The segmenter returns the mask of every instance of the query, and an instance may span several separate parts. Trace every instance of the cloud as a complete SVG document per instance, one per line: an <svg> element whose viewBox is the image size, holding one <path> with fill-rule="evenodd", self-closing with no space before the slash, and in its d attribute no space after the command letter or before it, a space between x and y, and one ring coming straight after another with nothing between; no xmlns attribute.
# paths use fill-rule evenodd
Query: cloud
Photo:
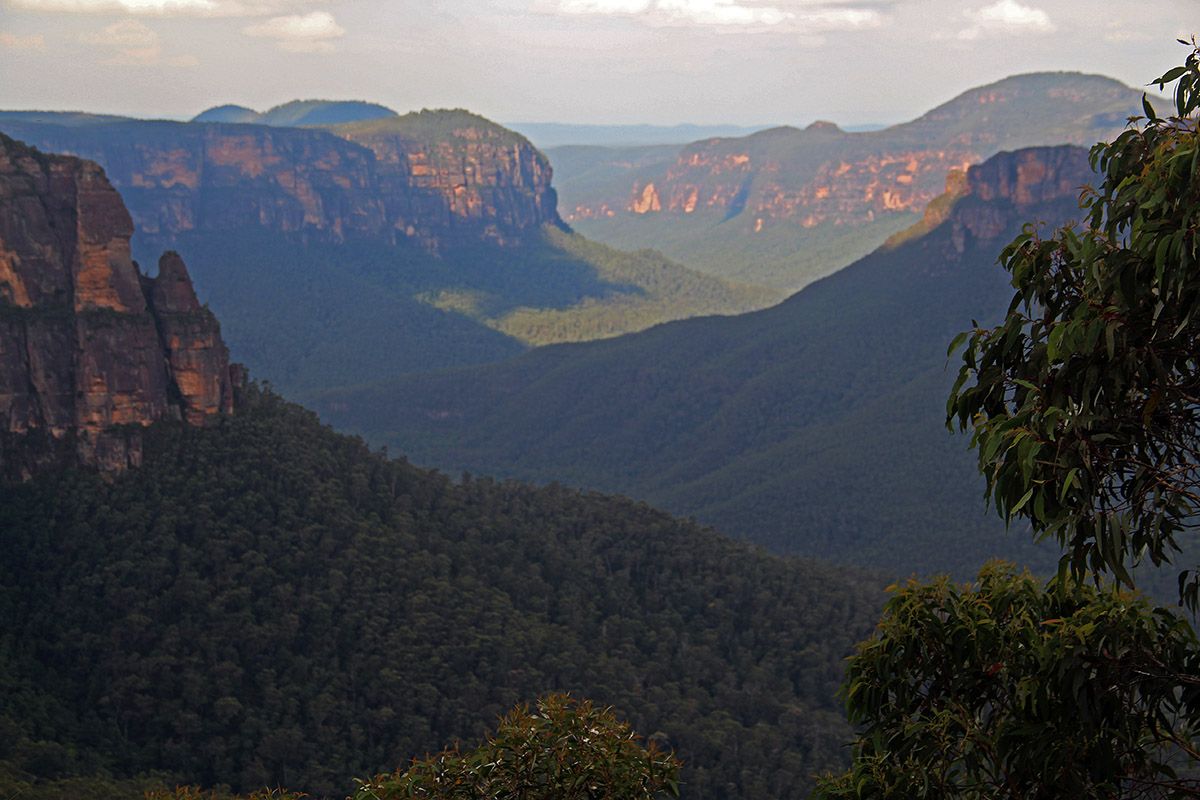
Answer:
<svg viewBox="0 0 1200 800"><path fill-rule="evenodd" d="M963 13L974 22L971 26L959 32L958 38L962 40L974 40L988 34L1017 32L1042 34L1052 32L1056 30L1047 13L1040 9L1023 5L1015 0L999 0L993 4L976 10L969 10Z"/></svg>
<svg viewBox="0 0 1200 800"><path fill-rule="evenodd" d="M297 0L0 0L0 5L36 12L94 14L121 14L142 16L183 17L250 17L277 14L297 5Z"/></svg>
<svg viewBox="0 0 1200 800"><path fill-rule="evenodd" d="M41 50L45 48L45 43L44 36L39 34L20 36L11 33L0 31L0 48L19 50Z"/></svg>
<svg viewBox="0 0 1200 800"><path fill-rule="evenodd" d="M685 24L732 27L784 27L808 33L818 33L880 26L883 16L875 8L819 2L815 4L804 0L777 0L774 4L760 0L558 0L553 10L563 14L627 16L639 19L651 24Z"/></svg>
<svg viewBox="0 0 1200 800"><path fill-rule="evenodd" d="M78 39L85 44L108 50L110 54L100 62L109 65L132 66L158 66L189 67L198 65L196 57L189 54L165 56L157 33L140 21L133 19L126 19L107 26L99 30L80 35Z"/></svg>
<svg viewBox="0 0 1200 800"><path fill-rule="evenodd" d="M314 11L307 14L275 17L260 23L248 26L241 31L247 36L274 39L278 48L289 52L306 53L327 53L336 50L333 41L345 35L345 31L328 11Z"/></svg>

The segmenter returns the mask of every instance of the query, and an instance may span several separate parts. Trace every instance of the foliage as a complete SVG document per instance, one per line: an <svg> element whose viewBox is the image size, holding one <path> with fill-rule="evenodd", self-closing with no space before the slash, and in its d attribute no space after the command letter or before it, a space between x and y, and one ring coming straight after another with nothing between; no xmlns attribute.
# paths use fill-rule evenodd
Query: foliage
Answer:
<svg viewBox="0 0 1200 800"><path fill-rule="evenodd" d="M1155 80L1160 88L1177 79L1175 117L1159 118L1148 101L1144 123L1091 150L1092 161L1103 177L1099 190L1083 195L1088 224L1082 229L1063 227L1044 239L1032 225L1003 251L1001 258L1016 291L1004 323L962 334L954 345L967 341L958 380L948 402L949 424L970 430L991 500L1006 519L1026 519L1038 536L1057 539L1065 548L1061 569L1076 575L1110 573L1132 586L1129 566L1143 559L1162 565L1179 547L1178 535L1191 526L1200 507L1200 319L1200 168L1200 148L1195 113L1200 104L1200 64L1195 50L1184 65ZM1179 580L1190 606L1196 607L1200 582Z"/></svg>
<svg viewBox="0 0 1200 800"><path fill-rule="evenodd" d="M598 708L589 701L576 701L568 695L552 694L538 700L535 709L519 706L501 719L496 731L479 747L465 754L457 747L413 763L408 769L361 784L354 800L399 800L418 797L430 800L477 800L483 798L522 800L651 800L656 797L679 797L679 762L671 754L661 751L654 741L643 747L627 723L619 721L609 708Z"/></svg>
<svg viewBox="0 0 1200 800"><path fill-rule="evenodd" d="M817 798L1125 798L1175 796L1165 792L1172 784L1180 796L1196 796L1200 780L1178 780L1175 769L1195 757L1195 739L1200 730L1200 679L1179 680L1179 675L1200 675L1200 649L1187 621L1125 593L1081 588L1047 592L1038 580L997 562L981 571L977 585L959 588L944 578L925 585L912 581L889 600L877 633L853 657L843 692L852 722L860 725L851 772L824 781Z"/></svg>
<svg viewBox="0 0 1200 800"><path fill-rule="evenodd" d="M312 414L268 394L251 392L245 410L206 430L165 423L148 430L144 466L110 481L83 472L54 475L0 491L0 752L38 789L61 780L165 772L172 782L247 791L276 784L324 797L345 797L352 776L372 775L455 741L480 739L488 723L524 698L566 690L613 708L654 740L667 740L688 766L681 775L687 797L801 798L809 792L812 773L842 765L849 728L833 697L854 643L866 635L882 601L876 577L805 562L778 559L628 500L468 477L458 481L371 453L361 442L323 428Z"/></svg>
<svg viewBox="0 0 1200 800"><path fill-rule="evenodd" d="M667 321L713 314L738 314L762 308L782 299L782 294L768 289L739 285L683 267L651 249L625 253L588 240L579 235L548 228L544 233L548 257L576 260L592 266L598 279L614 288L603 295L586 297L564 308L520 306L488 321L490 326L523 342L534 345L596 340L642 330Z"/></svg>
<svg viewBox="0 0 1200 800"><path fill-rule="evenodd" d="M1081 232L1068 225L1043 241L1030 225L1001 255L1017 291L1003 325L962 334L950 348L969 340L962 370L948 402L949 421L971 428L990 495L1005 518L1026 517L1040 536L1056 536L1065 549L1058 577L1046 586L997 564L984 569L977 587L954 588L946 578L927 585L912 582L890 600L878 632L853 656L844 693L852 721L861 726L850 771L822 781L817 798L1179 798L1200 796L1200 644L1189 622L1173 610L1155 608L1106 579L1109 572L1132 587L1131 569L1144 552L1156 564L1169 561L1177 533L1188 523L1197 419L1192 416L1196 334L1190 320L1196 300L1194 237L1200 199L1196 191L1197 131L1188 118L1200 104L1200 50L1194 47L1185 65L1160 77L1159 86L1180 77L1175 118L1161 121L1146 101L1147 123L1093 149L1092 160L1105 177L1100 190L1083 195L1090 225Z"/></svg>

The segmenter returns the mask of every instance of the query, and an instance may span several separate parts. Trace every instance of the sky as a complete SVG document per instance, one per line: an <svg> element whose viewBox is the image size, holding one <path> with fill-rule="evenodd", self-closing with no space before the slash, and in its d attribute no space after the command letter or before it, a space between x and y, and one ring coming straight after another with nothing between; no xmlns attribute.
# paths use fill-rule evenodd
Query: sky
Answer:
<svg viewBox="0 0 1200 800"><path fill-rule="evenodd" d="M1200 32L1200 0L0 0L0 109L78 110L146 117L187 118L213 105L236 103L260 110L295 98L370 99L402 112L423 108L467 108L501 122L805 124L821 118L844 124L893 123L910 119L963 91L1019 72L1072 70L1109 75L1131 85L1143 85L1182 60L1187 51L1173 40Z"/></svg>

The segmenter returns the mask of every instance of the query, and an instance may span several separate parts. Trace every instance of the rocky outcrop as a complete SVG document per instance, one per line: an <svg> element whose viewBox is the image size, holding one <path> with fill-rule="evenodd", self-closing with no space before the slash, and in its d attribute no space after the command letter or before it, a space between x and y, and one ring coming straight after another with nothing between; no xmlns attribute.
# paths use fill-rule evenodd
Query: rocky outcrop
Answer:
<svg viewBox="0 0 1200 800"><path fill-rule="evenodd" d="M131 218L117 193L96 164L70 157L48 156L0 134L0 474L23 479L45 465L75 462L117 471L141 462L140 428L162 419L181 419L198 425L232 411L234 385L227 352L213 314L199 305L182 261L173 253L164 256L158 278L143 277L130 256Z"/></svg>
<svg viewBox="0 0 1200 800"><path fill-rule="evenodd" d="M435 251L458 242L485 240L504 246L519 244L524 234L548 224L559 224L556 193L551 185L552 171L547 159L525 139L485 119L463 111L423 112L402 117L332 128L333 132L368 149L375 156L381 197L391 229Z"/></svg>
<svg viewBox="0 0 1200 800"><path fill-rule="evenodd" d="M509 246L547 223L560 224L549 162L527 140L482 118L463 112L425 112L322 129L121 120L71 126L57 122L54 115L0 117L0 129L45 150L72 154L99 162L126 200L139 232L167 238L194 231L212 233L254 228L330 242L364 239L394 243L410 240L431 251L483 241Z"/></svg>
<svg viewBox="0 0 1200 800"><path fill-rule="evenodd" d="M928 205L921 221L890 239L885 247L894 248L908 242L919 241L938 252L928 260L933 270L939 265L950 269L973 242L991 241L1008 236L1023 223L1043 219L1064 220L1064 208L1075 208L1082 190L1096 181L1087 149L1067 145L1055 147L1039 147L1000 153L964 172L954 171L948 176L945 192ZM926 236L940 228L940 236Z"/></svg>

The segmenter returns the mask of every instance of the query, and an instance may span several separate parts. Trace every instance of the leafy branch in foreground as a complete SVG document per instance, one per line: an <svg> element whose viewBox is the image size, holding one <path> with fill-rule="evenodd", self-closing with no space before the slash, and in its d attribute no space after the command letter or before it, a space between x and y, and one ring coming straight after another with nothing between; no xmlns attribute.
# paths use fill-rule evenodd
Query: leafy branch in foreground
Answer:
<svg viewBox="0 0 1200 800"><path fill-rule="evenodd" d="M679 763L673 755L661 751L653 741L643 747L628 725L616 719L611 709L595 707L590 701L578 701L567 695L555 694L539 699L534 709L519 706L501 719L496 732L477 749L464 753L456 747L412 764L407 770L362 783L353 800L399 800L403 798L426 798L430 800L477 800L483 798L522 800L640 800L679 795Z"/></svg>
<svg viewBox="0 0 1200 800"><path fill-rule="evenodd" d="M1145 114L1113 142L1095 145L1090 157L1101 178L1099 190L1084 190L1085 228L1065 227L1042 239L1031 225L1000 256L1016 291L1005 322L992 329L977 328L956 338L951 351L966 342L962 368L947 405L948 425L971 431L991 500L1006 519L1025 518L1039 537L1056 537L1065 549L1060 573L1110 575L1132 587L1130 567L1145 559L1158 566L1169 561L1179 547L1178 534L1194 526L1200 499L1200 150L1195 113L1200 105L1200 52L1194 43L1185 63L1155 80L1160 89L1175 80L1175 115L1160 118L1147 100ZM1181 596L1194 609L1200 589L1195 574L1179 576Z"/></svg>
<svg viewBox="0 0 1200 800"><path fill-rule="evenodd" d="M1045 240L1028 227L1000 256L1016 292L1002 325L961 334L950 351L966 343L963 365L947 404L947 425L971 430L990 498L1007 520L1026 519L1039 537L1056 537L1064 548L1058 577L1047 586L1002 564L985 567L976 585L959 589L944 578L929 584L911 583L893 594L876 634L852 658L843 692L851 719L860 729L850 770L821 780L816 798L926 798L1038 800L1056 798L1200 798L1200 650L1194 630L1177 611L1155 608L1105 578L1133 587L1131 568L1146 557L1155 564L1169 563L1200 508L1200 175L1195 113L1200 104L1200 49L1194 43L1185 64L1158 78L1160 88L1177 79L1176 115L1163 120L1146 101L1144 124L1092 149L1092 165L1103 175L1100 189L1083 193L1087 227L1064 227ZM1196 575L1180 575L1180 598L1195 610L1199 591Z"/></svg>

